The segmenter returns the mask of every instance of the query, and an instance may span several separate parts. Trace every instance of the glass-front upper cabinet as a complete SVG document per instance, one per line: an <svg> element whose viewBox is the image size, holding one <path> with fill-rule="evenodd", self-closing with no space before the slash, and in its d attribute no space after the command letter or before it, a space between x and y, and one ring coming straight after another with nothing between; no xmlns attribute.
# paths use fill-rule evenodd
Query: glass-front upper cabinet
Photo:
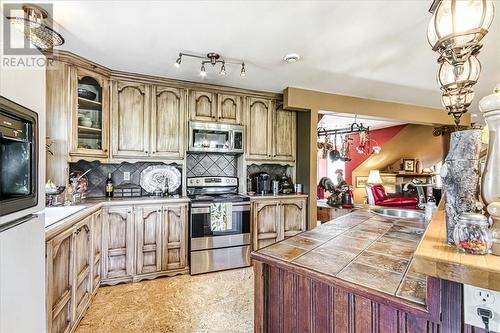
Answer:
<svg viewBox="0 0 500 333"><path fill-rule="evenodd" d="M71 160L75 160L88 158L95 159L108 159L109 133L109 83L107 79L101 75L81 68L76 68L74 84L74 97L72 124L72 129Z"/></svg>

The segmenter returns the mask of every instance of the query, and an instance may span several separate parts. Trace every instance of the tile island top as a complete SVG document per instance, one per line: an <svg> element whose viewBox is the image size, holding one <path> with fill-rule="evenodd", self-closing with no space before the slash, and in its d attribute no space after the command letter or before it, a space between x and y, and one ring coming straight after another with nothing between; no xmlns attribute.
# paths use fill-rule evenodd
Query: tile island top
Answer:
<svg viewBox="0 0 500 333"><path fill-rule="evenodd" d="M388 218L376 215L368 210L359 210L323 224L313 229L256 251L252 256L257 260L266 256L283 261L300 268L314 271L406 300L421 305L426 305L427 285L427 277L414 271L413 255L425 230L425 222L415 219Z"/></svg>

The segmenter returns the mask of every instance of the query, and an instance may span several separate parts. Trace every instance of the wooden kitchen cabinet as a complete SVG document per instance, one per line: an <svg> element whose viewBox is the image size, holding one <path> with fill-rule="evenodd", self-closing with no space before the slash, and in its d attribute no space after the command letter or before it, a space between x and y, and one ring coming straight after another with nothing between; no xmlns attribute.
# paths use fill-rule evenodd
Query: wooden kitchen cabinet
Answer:
<svg viewBox="0 0 500 333"><path fill-rule="evenodd" d="M217 94L217 122L230 123L241 125L242 123L241 114L242 104L242 100L241 96L236 95L222 94Z"/></svg>
<svg viewBox="0 0 500 333"><path fill-rule="evenodd" d="M241 113L242 107L242 97L238 95L192 90L189 95L189 104L190 120L205 121L227 123L242 125L242 119Z"/></svg>
<svg viewBox="0 0 500 333"><path fill-rule="evenodd" d="M283 199L280 203L280 209L281 221L283 225L283 238L291 237L307 229L306 222L306 216L307 212L306 207L306 199Z"/></svg>
<svg viewBox="0 0 500 333"><path fill-rule="evenodd" d="M69 156L71 160L87 159L99 159L104 160L109 157L109 79L104 76L90 70L74 66L70 68L71 81L71 96L72 102L70 146ZM90 92L90 96L83 95L79 96L78 89L84 89Z"/></svg>
<svg viewBox="0 0 500 333"><path fill-rule="evenodd" d="M163 218L164 220L162 234L163 243L162 251L161 270L166 271L184 269L188 267L187 259L188 239L188 223L189 219L188 214L188 204L182 204L180 205L171 205L163 207Z"/></svg>
<svg viewBox="0 0 500 333"><path fill-rule="evenodd" d="M257 250L274 243L280 240L281 229L280 216L280 201L276 200L259 200L252 202L252 210L251 210L253 226L253 250Z"/></svg>
<svg viewBox="0 0 500 333"><path fill-rule="evenodd" d="M47 280L47 290L48 332L53 333L69 332L72 325L74 316L73 305L74 266L72 261L73 243L73 229L69 229L55 237L47 243L46 250Z"/></svg>
<svg viewBox="0 0 500 333"><path fill-rule="evenodd" d="M156 272L161 270L161 258L162 236L163 222L161 206L145 206L143 207L138 207L135 214L136 218L136 247L137 251L136 258L136 274L142 274Z"/></svg>
<svg viewBox="0 0 500 333"><path fill-rule="evenodd" d="M189 95L189 106L190 118L191 120L212 121L217 121L217 113L216 94L211 92L192 90Z"/></svg>
<svg viewBox="0 0 500 333"><path fill-rule="evenodd" d="M150 86L142 83L123 81L112 81L112 110L111 108L112 121L111 131L112 135L112 153L113 157L147 157L149 154L149 124L150 92Z"/></svg>
<svg viewBox="0 0 500 333"><path fill-rule="evenodd" d="M74 317L76 321L79 321L89 304L92 293L92 279L91 270L93 255L93 250L91 241L92 235L91 231L92 223L92 216L88 216L87 218L76 224L74 234L74 245L73 249L74 253L74 270L73 281Z"/></svg>
<svg viewBox="0 0 500 333"><path fill-rule="evenodd" d="M307 229L306 221L307 221L306 197L300 197L298 198L286 198L282 199L266 198L259 199L257 198L252 198L252 220L253 226L252 231L253 235L253 250L257 250L274 243L295 235Z"/></svg>
<svg viewBox="0 0 500 333"><path fill-rule="evenodd" d="M267 160L289 162L295 162L296 130L296 113L293 111L283 110L281 102L276 101L256 98L249 98L248 102L247 123L247 160Z"/></svg>
<svg viewBox="0 0 500 333"><path fill-rule="evenodd" d="M272 155L273 160L286 161L294 162L296 154L296 113L293 111L284 110L280 104L273 112L273 129L272 133L273 137L273 157Z"/></svg>
<svg viewBox="0 0 500 333"><path fill-rule="evenodd" d="M111 283L117 283L131 280L134 272L134 254L133 213L131 207L110 207L103 210L103 226L102 235L103 239L102 258L103 262L102 266L103 271L102 282Z"/></svg>
<svg viewBox="0 0 500 333"><path fill-rule="evenodd" d="M112 153L113 158L120 159L140 159L144 160L157 159L181 159L184 155L184 113L185 105L184 90L165 86L144 84L135 82L119 81L114 81L112 95Z"/></svg>
<svg viewBox="0 0 500 333"><path fill-rule="evenodd" d="M185 105L184 90L180 89L161 86L153 86L153 101L151 111L151 137L150 139L151 145L150 149L152 158L182 158L184 155L184 113Z"/></svg>
<svg viewBox="0 0 500 333"><path fill-rule="evenodd" d="M249 109L247 113L247 152L246 152L248 160L266 160L271 158L271 123L272 119L271 106L272 101L258 98L249 98L248 105Z"/></svg>

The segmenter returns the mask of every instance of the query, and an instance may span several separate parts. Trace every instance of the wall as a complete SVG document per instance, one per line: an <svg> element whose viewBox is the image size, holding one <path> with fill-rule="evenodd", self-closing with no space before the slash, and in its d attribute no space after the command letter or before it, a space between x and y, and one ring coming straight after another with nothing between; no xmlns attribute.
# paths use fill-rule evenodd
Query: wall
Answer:
<svg viewBox="0 0 500 333"><path fill-rule="evenodd" d="M434 128L430 126L410 124L401 129L393 138L386 142L380 154L376 155L372 155L364 161L353 171L352 175L354 181L356 176L368 176L370 170L384 170L388 166L399 165L400 158L414 158L420 160L424 167L430 167L441 161L443 157L443 151L442 136L437 137L432 135ZM355 202L362 203L366 194L364 188L355 188L354 191ZM391 171L397 172L398 167Z"/></svg>
<svg viewBox="0 0 500 333"><path fill-rule="evenodd" d="M46 327L45 292L45 234L43 220L33 219L28 222L0 233L0 332L44 332ZM37 112L39 125L39 168L38 172L39 184L39 195L38 206L28 212L9 215L8 220L0 218L0 223L7 222L43 208L45 204L44 182L45 184L45 68L32 66L26 67L2 67L4 56L4 43L0 37L1 56L0 63L0 95ZM37 53L33 58L44 62L45 57ZM22 34L13 31L15 38L23 40ZM0 17L0 25L3 33L4 13Z"/></svg>
<svg viewBox="0 0 500 333"><path fill-rule="evenodd" d="M349 136L353 139L351 147L352 152L350 156L353 160L346 162L345 173L345 178L347 183L352 184L354 179L352 176L352 172L366 160L372 155L362 155L355 152L355 147L359 145L359 134L354 134ZM374 140L384 151L384 146L386 142L387 142L404 128L407 125L401 125L370 131L370 139Z"/></svg>
<svg viewBox="0 0 500 333"><path fill-rule="evenodd" d="M238 159L236 155L221 154L213 153L205 153L203 154L187 154L186 161L187 177L216 176L237 177L237 166Z"/></svg>

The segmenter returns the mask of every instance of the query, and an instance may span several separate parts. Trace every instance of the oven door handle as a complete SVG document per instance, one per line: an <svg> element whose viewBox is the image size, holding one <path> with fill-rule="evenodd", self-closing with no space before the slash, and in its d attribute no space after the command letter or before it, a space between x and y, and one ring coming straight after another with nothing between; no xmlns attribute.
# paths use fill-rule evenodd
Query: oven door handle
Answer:
<svg viewBox="0 0 500 333"><path fill-rule="evenodd" d="M209 214L210 212L210 207L192 207L191 210L191 214ZM233 204L232 211L235 212L239 212L250 211L250 207L249 205L243 206L234 206Z"/></svg>

